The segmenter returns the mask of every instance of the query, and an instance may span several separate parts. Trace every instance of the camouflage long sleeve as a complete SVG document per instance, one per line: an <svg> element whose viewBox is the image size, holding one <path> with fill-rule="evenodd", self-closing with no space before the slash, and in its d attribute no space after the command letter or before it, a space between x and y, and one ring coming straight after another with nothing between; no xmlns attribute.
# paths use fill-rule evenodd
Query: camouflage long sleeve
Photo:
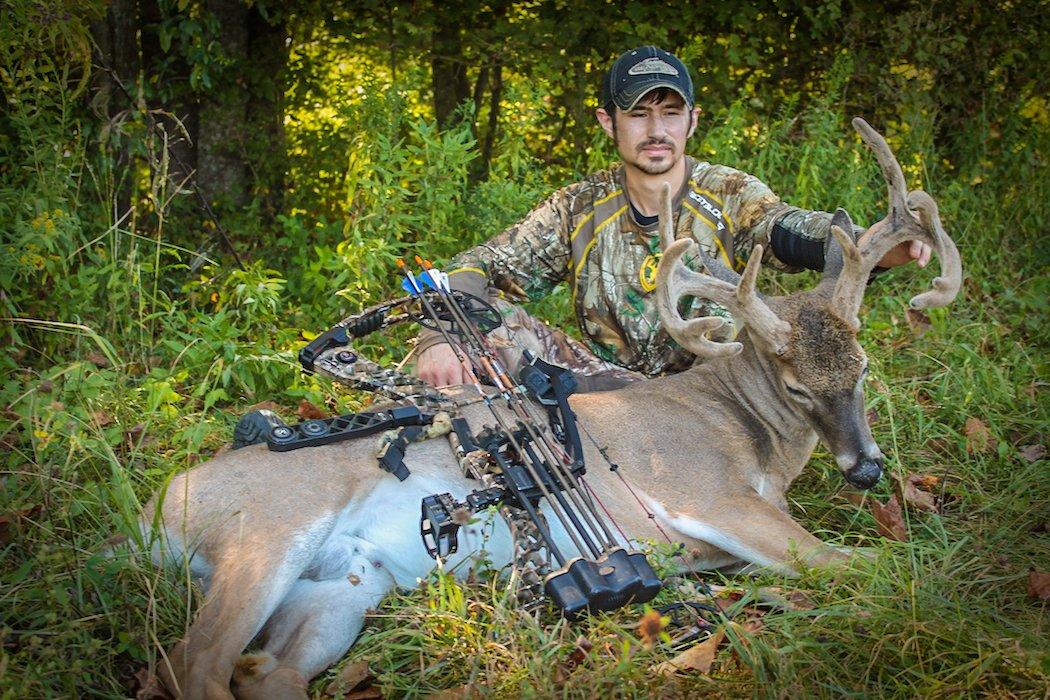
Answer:
<svg viewBox="0 0 1050 700"><path fill-rule="evenodd" d="M572 198L572 186L555 192L520 221L486 242L458 254L449 263L450 283L455 288L481 296L496 289L516 300L539 299L568 277L570 252L568 231L570 217L567 207Z"/></svg>
<svg viewBox="0 0 1050 700"><path fill-rule="evenodd" d="M708 165L697 179L697 184L724 196L724 206L731 219L733 234L734 261L738 269L742 268L755 245L763 245L763 265L792 273L803 268L776 257L771 242L775 226L782 228L790 235L823 245L830 231L831 213L807 210L784 203L764 182L749 174L722 165Z"/></svg>

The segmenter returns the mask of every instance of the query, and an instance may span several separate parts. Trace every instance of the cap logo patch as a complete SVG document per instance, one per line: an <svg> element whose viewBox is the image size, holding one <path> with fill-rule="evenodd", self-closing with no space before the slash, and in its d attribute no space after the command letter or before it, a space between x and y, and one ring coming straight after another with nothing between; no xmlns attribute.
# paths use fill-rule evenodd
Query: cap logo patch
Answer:
<svg viewBox="0 0 1050 700"><path fill-rule="evenodd" d="M651 57L640 62L631 67L628 71L630 75L653 74L667 74L677 76L680 72L675 68L660 58L655 57Z"/></svg>

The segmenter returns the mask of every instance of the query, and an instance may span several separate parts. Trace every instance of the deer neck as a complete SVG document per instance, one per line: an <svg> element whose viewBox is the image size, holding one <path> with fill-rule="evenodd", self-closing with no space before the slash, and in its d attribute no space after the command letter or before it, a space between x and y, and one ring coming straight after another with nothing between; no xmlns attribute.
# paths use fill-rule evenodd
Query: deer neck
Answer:
<svg viewBox="0 0 1050 700"><path fill-rule="evenodd" d="M785 459L799 470L809 458L816 440L816 433L805 418L787 399L780 388L773 359L759 348L750 337L743 337L743 350L736 356L703 364L678 376L689 385L689 390L715 398L725 407L727 416L738 422L757 449L770 451L759 463L774 466Z"/></svg>

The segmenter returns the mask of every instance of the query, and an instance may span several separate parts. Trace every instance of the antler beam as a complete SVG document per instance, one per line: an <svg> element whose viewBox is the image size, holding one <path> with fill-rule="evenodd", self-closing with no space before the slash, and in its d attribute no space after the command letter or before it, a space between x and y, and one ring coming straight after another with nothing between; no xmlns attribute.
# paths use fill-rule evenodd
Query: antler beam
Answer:
<svg viewBox="0 0 1050 700"><path fill-rule="evenodd" d="M874 151L887 184L889 204L887 216L870 227L863 244L859 246L859 264L847 262L837 279L832 297L832 306L846 319L857 325L856 319L863 297L869 275L886 253L903 242L917 240L927 243L936 251L942 274L934 280L932 290L916 296L910 302L913 309L947 305L958 293L962 279L961 261L957 247L941 226L936 203L928 194L920 190L907 193L902 170L884 138L861 118L855 118L852 123L864 142ZM835 236L847 261L856 247L849 235ZM913 208L918 214L918 221L912 213Z"/></svg>
<svg viewBox="0 0 1050 700"><path fill-rule="evenodd" d="M755 291L755 284L761 266L762 246L755 246L743 274L739 276L709 256L690 237L675 241L670 214L670 188L666 183L661 193L660 239L663 250L657 273L656 301L662 324L677 342L692 353L705 358L727 357L743 350L740 342L714 342L707 337L709 333L722 327L726 320L713 316L684 320L678 311L679 300L685 296L705 298L727 308L737 321L746 325L779 354L785 348L790 336L790 326L776 316ZM691 271L682 260L687 253L697 254L710 274Z"/></svg>

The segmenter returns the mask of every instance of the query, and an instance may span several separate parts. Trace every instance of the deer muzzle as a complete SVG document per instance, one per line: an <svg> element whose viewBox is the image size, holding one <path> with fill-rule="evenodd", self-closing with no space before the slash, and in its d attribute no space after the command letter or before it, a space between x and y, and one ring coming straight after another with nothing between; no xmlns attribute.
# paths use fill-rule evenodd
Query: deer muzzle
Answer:
<svg viewBox="0 0 1050 700"><path fill-rule="evenodd" d="M845 477L848 483L855 487L865 489L873 487L881 478L883 471L883 461L881 457L872 458L862 454L858 458L852 467L844 472Z"/></svg>

